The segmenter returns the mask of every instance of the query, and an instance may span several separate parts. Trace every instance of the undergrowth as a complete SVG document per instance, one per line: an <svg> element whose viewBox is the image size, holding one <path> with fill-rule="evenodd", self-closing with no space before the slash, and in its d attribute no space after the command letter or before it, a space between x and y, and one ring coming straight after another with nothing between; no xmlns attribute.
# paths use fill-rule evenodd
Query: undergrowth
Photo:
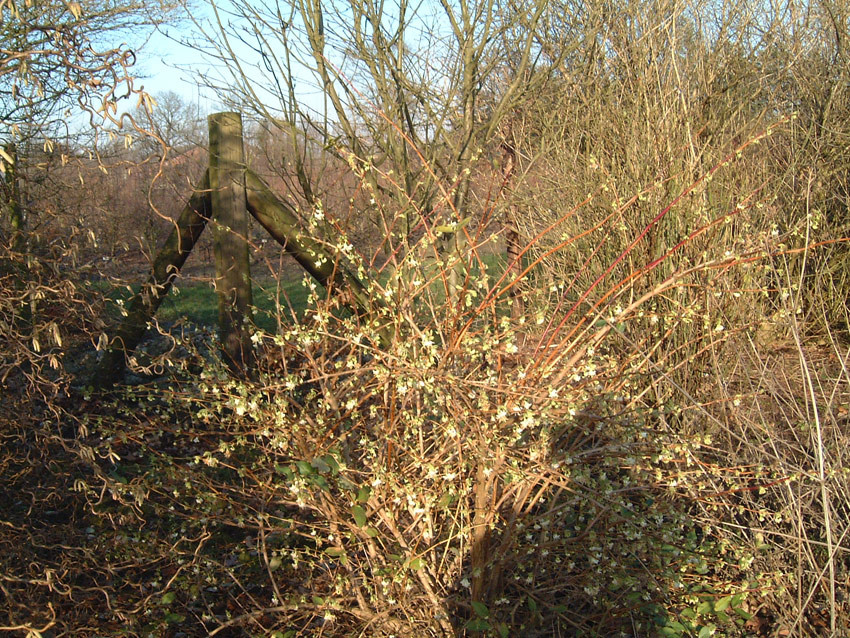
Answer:
<svg viewBox="0 0 850 638"><path fill-rule="evenodd" d="M701 225L659 255L640 255L641 242L709 176L732 170L748 143L669 201L648 224L619 243L610 232L583 251L586 265L597 252L609 257L565 280L563 253L584 236L576 228L564 237L562 224L581 210L568 211L551 229L559 239L540 234L524 251L530 279L547 284L525 289L525 312L512 316L511 271L489 272L480 256L502 240L488 215L462 229L466 240L455 253L446 253L439 225L423 213L421 243L393 250L385 276L369 279L370 313L340 311L345 298L325 293L307 279L308 311L276 332L254 331L257 369L241 380L190 339L152 363L173 371L171 377L104 395L65 384L52 390L52 414L4 418L3 495L2 585L9 628L25 635L436 636L746 636L785 630L796 635L840 635L847 622L848 557L847 352L834 331L819 343L806 340L801 251L799 228L776 233L770 221L746 236L722 242L727 224L756 219L757 198L743 192L740 204ZM329 247L354 273L369 271L341 231ZM34 347L16 364L24 375L42 360ZM6 394L9 415L23 404Z"/></svg>

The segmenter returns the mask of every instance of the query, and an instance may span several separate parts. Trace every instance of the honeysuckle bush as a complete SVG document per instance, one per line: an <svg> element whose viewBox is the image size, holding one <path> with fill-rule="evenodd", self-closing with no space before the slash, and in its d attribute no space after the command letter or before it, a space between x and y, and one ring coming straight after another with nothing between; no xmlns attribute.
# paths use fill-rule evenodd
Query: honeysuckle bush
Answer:
<svg viewBox="0 0 850 638"><path fill-rule="evenodd" d="M648 363L646 344L630 342L627 322L642 320L640 307L723 262L718 259L667 279L651 294L607 315L593 309L590 318L577 312L559 325L548 309L530 307L524 321L511 320L500 277L485 268L487 241L478 241L465 252L427 265L414 251L404 255L384 282L372 281L373 314L355 315L308 279L311 297L303 320L291 322L278 333L255 332L258 363L254 378L233 379L222 365L199 356L200 374L182 376L169 391L136 388L91 423L90 455L101 469L88 487L93 504L106 489L126 516L147 520L176 545L177 573L146 584L147 604L125 613L152 631L195 615L208 633L235 625L275 635L542 635L690 634L739 631L751 617L747 598L781 580L781 573L752 571L753 547L732 542L698 512L705 493L722 493L740 479L736 467L721 473L701 460L712 439L701 430L677 428L684 410L657 387L666 383L663 368ZM456 297L446 293L447 270L465 272ZM338 254L356 261L343 235ZM207 601L216 597L229 600L224 609Z"/></svg>
<svg viewBox="0 0 850 638"><path fill-rule="evenodd" d="M235 628L265 635L698 635L745 635L760 628L760 608L784 609L799 627L811 599L837 610L836 585L845 574L833 558L843 548L843 516L835 508L846 488L840 429L818 428L796 402L746 385L769 383L768 375L743 374L746 355L756 361L778 332L800 333L800 280L795 277L794 229L776 234L771 226L741 236L728 230L726 218L749 229L762 210L756 197L742 193L742 206L667 249L660 260L642 252L640 232L627 241L585 245L587 272L536 279L519 317L511 313L510 280L494 258L502 243L486 216L462 226L467 240L457 252L445 252L445 228L422 214L425 229L417 245L388 232L385 273L369 279L372 270L332 216L318 203L304 215L309 233L327 233L326 249L365 281L372 308L353 313L344 297L305 278L309 305L301 314L280 310L278 333L254 332L258 368L240 380L212 358L208 340L170 335L165 353L128 360L136 372L172 373L154 385L125 388L111 403L87 391L80 412L69 416L77 438L58 441L67 456L67 488L88 507L78 567L41 558L27 564L59 573L88 573L111 598L107 616L149 636L175 627L206 636ZM536 238L525 254L570 252L587 234L558 227ZM842 394L836 381L830 394L819 391L803 397L814 412L835 419ZM793 403L808 438L777 425ZM807 570L793 560L794 551L812 554ZM717 169L735 170L736 157ZM113 590L118 565L123 586ZM821 474L807 458L823 460Z"/></svg>

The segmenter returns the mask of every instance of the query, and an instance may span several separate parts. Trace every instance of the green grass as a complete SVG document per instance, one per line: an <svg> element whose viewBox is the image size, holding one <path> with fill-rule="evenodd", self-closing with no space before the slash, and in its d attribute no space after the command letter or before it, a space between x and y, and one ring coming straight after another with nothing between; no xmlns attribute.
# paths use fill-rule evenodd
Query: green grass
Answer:
<svg viewBox="0 0 850 638"><path fill-rule="evenodd" d="M306 309L308 292L299 279L277 283L273 280L262 282L253 282L254 319L259 328L269 331L276 331L278 326L278 310L283 322L292 321L292 311L300 318ZM156 315L158 321L173 322L184 318L198 325L212 327L218 323L218 300L215 292L210 283L179 281L165 298ZM132 295L140 289L140 285L134 285L131 290L127 287L116 288L106 294L111 302L107 309L108 315L119 322L118 300L128 301ZM107 285L104 281L92 284L94 288L103 290Z"/></svg>
<svg viewBox="0 0 850 638"><path fill-rule="evenodd" d="M292 311L300 320L307 307L308 290L302 283L301 276L279 282L272 278L253 281L254 320L257 326L272 333L278 329L278 313L283 323L292 322ZM169 322L185 319L202 326L215 327L218 321L218 303L215 291L209 282L178 280L175 286L164 299L156 315L158 321ZM108 306L108 313L117 323L120 319L117 300L129 301L131 296L141 288L134 284L131 291L128 287L115 288L107 292L108 299L113 302ZM485 254L482 258L492 284L506 266L503 255ZM436 280L433 284L433 291L439 301L443 296L442 282ZM109 290L106 281L91 283L92 287L101 291ZM474 263L471 268L473 276L479 275L480 267ZM386 284L387 276L385 272L378 279L381 284Z"/></svg>
<svg viewBox="0 0 850 638"><path fill-rule="evenodd" d="M300 318L306 308L308 291L299 280L278 283L274 281L253 283L254 319L259 328L272 332L278 328L278 312L283 322L291 321L293 310ZM218 320L218 299L211 285L205 284L188 283L177 286L177 290L172 290L163 302L157 314L159 319L165 321L174 321L180 318L185 318L199 325L210 326L216 325Z"/></svg>

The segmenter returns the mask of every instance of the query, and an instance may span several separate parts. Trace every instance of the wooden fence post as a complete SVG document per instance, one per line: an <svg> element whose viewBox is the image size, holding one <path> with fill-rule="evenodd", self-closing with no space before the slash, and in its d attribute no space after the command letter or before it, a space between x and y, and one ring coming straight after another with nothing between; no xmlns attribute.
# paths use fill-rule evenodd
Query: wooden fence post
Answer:
<svg viewBox="0 0 850 638"><path fill-rule="evenodd" d="M249 260L248 231L245 184L245 164L242 134L242 121L240 113L226 112L209 115L210 176L215 266L215 284L219 302L219 324L222 347L226 363L236 374L246 374L252 367L253 361L250 329L252 296Z"/></svg>

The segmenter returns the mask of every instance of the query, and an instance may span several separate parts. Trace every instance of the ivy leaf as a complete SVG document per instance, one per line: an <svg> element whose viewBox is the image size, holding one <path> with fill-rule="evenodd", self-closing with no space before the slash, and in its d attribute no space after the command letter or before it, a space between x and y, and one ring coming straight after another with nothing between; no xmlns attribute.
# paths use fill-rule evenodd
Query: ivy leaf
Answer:
<svg viewBox="0 0 850 638"><path fill-rule="evenodd" d="M333 454L325 454L322 458L329 467L331 471L334 476L339 472L340 467L338 462Z"/></svg>
<svg viewBox="0 0 850 638"><path fill-rule="evenodd" d="M354 505L351 509L353 517L358 527L363 528L367 525L367 517L366 513L364 509L361 505Z"/></svg>
<svg viewBox="0 0 850 638"><path fill-rule="evenodd" d="M438 502L436 507L439 509L443 509L451 505L454 500L454 496L450 493L446 492L441 498Z"/></svg>
<svg viewBox="0 0 850 638"><path fill-rule="evenodd" d="M730 605L732 600L732 596L727 596L715 601L714 608L715 612L722 612L726 610Z"/></svg>
<svg viewBox="0 0 850 638"><path fill-rule="evenodd" d="M331 468L329 464L322 458L316 457L311 462L311 466L317 470L321 473L326 473L330 472Z"/></svg>
<svg viewBox="0 0 850 638"><path fill-rule="evenodd" d="M308 476L314 474L314 468L310 463L303 461L296 461L296 465L300 474L303 476Z"/></svg>
<svg viewBox="0 0 850 638"><path fill-rule="evenodd" d="M471 604L473 610L475 614L481 618L485 618L489 617L489 610L487 606L483 603L479 601L472 601Z"/></svg>

